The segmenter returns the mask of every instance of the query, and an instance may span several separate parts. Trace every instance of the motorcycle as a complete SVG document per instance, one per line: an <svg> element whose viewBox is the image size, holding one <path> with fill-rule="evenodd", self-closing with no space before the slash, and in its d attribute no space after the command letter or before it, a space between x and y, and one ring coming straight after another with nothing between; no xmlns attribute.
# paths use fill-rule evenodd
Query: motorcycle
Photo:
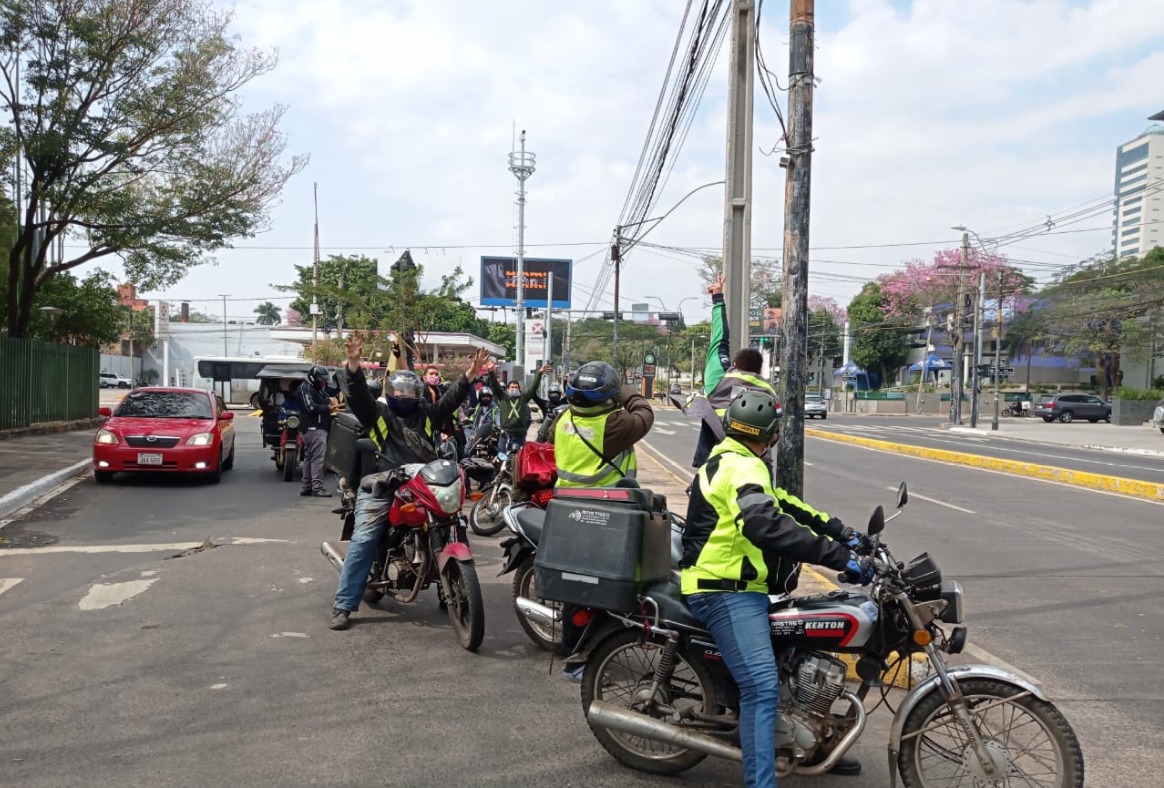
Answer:
<svg viewBox="0 0 1164 788"><path fill-rule="evenodd" d="M367 603L376 603L389 594L395 601L406 604L414 602L421 592L436 584L439 607L446 610L459 644L468 651L476 651L484 638L484 606L482 594L468 540L465 519L460 511L465 501L466 479L458 465L446 459L437 459L425 464L409 464L390 472L365 478L361 484L384 484L382 494L392 500L388 515L388 526L384 531L363 597ZM335 512L342 516L344 525L341 541L349 539L354 527L356 492L343 478L340 484L343 505ZM345 554L332 542L323 542L321 552L341 571ZM375 451L370 440L363 438L358 443L364 451Z"/></svg>
<svg viewBox="0 0 1164 788"><path fill-rule="evenodd" d="M513 457L509 452L500 450L494 455L491 465L491 480L481 488L482 497L475 502L469 513L469 524L475 534L482 536L494 536L506 527L506 523L502 515L505 509L513 503L515 495L513 480Z"/></svg>
<svg viewBox="0 0 1164 788"><path fill-rule="evenodd" d="M277 425L280 432L278 445L273 448L273 457L275 461L277 470L281 472L283 480L287 482L293 481L295 470L302 463L304 448L302 435L300 431L301 418L299 414L294 412L288 412L280 407Z"/></svg>
<svg viewBox="0 0 1164 788"><path fill-rule="evenodd" d="M897 512L887 520L878 505L868 525L875 576L869 591L850 589L774 602L768 616L780 677L780 700L776 729L777 775L825 775L864 733L867 716L863 702L870 688L881 685L891 654L923 654L933 671L902 698L891 723L889 753L892 785L899 772L905 787L1037 785L1049 788L1083 788L1083 756L1074 731L1038 684L1002 668L980 664L948 665L945 656L962 652L968 633L962 622L962 589L956 581L945 580L935 561L926 552L906 564L896 561L880 537L887 522L899 516L909 497L904 482L898 490ZM583 633L577 653L590 653L582 681L582 702L590 729L603 748L624 765L649 773L671 775L689 769L710 755L741 762L738 722L739 692L710 634L686 607L674 578L641 591L637 610L596 612ZM846 688L846 666L833 655L838 652L860 656L855 669L862 682L855 693Z"/></svg>

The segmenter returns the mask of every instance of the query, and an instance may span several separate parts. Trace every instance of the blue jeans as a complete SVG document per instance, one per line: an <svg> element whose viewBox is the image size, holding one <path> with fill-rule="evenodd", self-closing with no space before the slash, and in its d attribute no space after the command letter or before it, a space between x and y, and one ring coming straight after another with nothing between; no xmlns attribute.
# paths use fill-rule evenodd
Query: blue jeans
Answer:
<svg viewBox="0 0 1164 788"><path fill-rule="evenodd" d="M775 727L778 702L778 672L773 651L767 614L769 603L767 595L753 592L711 592L691 595L687 599L690 610L709 630L740 690L740 739L743 756L744 777L747 788L772 788L776 785L775 762Z"/></svg>
<svg viewBox="0 0 1164 788"><path fill-rule="evenodd" d="M507 452L508 455L512 457L527 441L526 432L518 433L503 433L499 445L499 450Z"/></svg>
<svg viewBox="0 0 1164 788"><path fill-rule="evenodd" d="M370 493L360 490L356 499L354 529L344 561L334 602L334 608L353 612L357 610L384 530L387 524L391 499L376 498Z"/></svg>

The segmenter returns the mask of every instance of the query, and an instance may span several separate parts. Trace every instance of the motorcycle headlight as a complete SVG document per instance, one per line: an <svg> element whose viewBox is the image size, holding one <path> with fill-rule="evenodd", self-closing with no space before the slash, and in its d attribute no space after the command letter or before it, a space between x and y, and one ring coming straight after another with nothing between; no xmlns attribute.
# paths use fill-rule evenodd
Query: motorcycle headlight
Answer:
<svg viewBox="0 0 1164 788"><path fill-rule="evenodd" d="M115 445L119 443L119 439L117 438L116 434L106 429L99 429L96 433L94 440L95 444Z"/></svg>
<svg viewBox="0 0 1164 788"><path fill-rule="evenodd" d="M460 510L462 499L462 484L459 478L458 480L446 486L431 488L433 495L444 514L453 514Z"/></svg>
<svg viewBox="0 0 1164 788"><path fill-rule="evenodd" d="M287 428L294 429L298 429L300 422L300 416L293 414L286 416L285 423Z"/></svg>
<svg viewBox="0 0 1164 788"><path fill-rule="evenodd" d="M213 439L213 434L209 432L194 434L187 441L187 445L196 446L206 446L211 444Z"/></svg>

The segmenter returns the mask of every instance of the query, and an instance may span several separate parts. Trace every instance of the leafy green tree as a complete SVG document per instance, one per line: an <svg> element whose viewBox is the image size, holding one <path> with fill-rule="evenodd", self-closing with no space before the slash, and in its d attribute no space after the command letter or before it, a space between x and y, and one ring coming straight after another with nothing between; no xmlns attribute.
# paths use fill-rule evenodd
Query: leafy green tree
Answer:
<svg viewBox="0 0 1164 788"><path fill-rule="evenodd" d="M890 371L896 369L906 360L908 348L904 333L910 328L899 320L890 320L885 317L886 300L878 282L868 282L850 304L847 311L852 335L850 354L854 363L867 371L878 371L882 381L891 379Z"/></svg>
<svg viewBox="0 0 1164 788"><path fill-rule="evenodd" d="M120 304L115 281L110 274L98 269L79 281L71 274L63 274L53 277L38 291L30 336L50 341L100 347L116 343L123 331L125 310ZM50 319L43 310L44 306L62 310L55 319Z"/></svg>
<svg viewBox="0 0 1164 788"><path fill-rule="evenodd" d="M319 263L319 287L314 286L314 264L294 266L296 271L296 280L293 284L276 286L279 290L296 293L297 297L291 304L289 309L303 316L304 324L311 325L310 309L313 293L319 305L319 329L329 331L337 328L337 316L342 306L346 326L366 327L352 322L351 310L358 307L371 308L379 303L381 280L377 272L377 260L361 255L332 255Z"/></svg>
<svg viewBox="0 0 1164 788"><path fill-rule="evenodd" d="M14 0L0 5L0 106L10 122L9 149L24 159L27 181L19 211L24 220L8 260L7 319L9 336L29 335L37 292L54 277L89 261L112 255L120 256L129 279L144 289L157 289L177 282L189 270L238 237L250 237L267 225L268 210L290 177L306 166L305 156L283 163L286 141L278 129L283 107L242 116L240 89L275 66L275 55L240 49L229 31L230 16L198 0ZM49 251L63 235L81 252L49 265Z"/></svg>
<svg viewBox="0 0 1164 788"><path fill-rule="evenodd" d="M268 301L261 304L254 309L254 313L258 316L256 322L260 325L279 325L282 321L282 309L270 301Z"/></svg>
<svg viewBox="0 0 1164 788"><path fill-rule="evenodd" d="M830 359L841 354L843 350L842 329L837 323L832 311L826 308L822 308L810 312L808 322L808 332L807 345L809 356L813 358L818 358Z"/></svg>
<svg viewBox="0 0 1164 788"><path fill-rule="evenodd" d="M505 347L506 351L506 357L511 359L515 357L516 349L516 328L515 324L505 323L489 323L488 328L483 336L491 342Z"/></svg>

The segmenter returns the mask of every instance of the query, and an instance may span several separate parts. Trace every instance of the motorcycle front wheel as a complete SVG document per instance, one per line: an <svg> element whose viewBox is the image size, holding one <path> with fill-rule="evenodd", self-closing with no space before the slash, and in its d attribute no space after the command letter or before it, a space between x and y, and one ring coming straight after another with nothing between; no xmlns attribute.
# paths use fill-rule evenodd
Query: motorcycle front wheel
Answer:
<svg viewBox="0 0 1164 788"><path fill-rule="evenodd" d="M532 642L544 651L552 651L561 638L561 629L543 625L528 619L518 608L516 603L517 597L523 597L555 609L561 609L561 604L538 597L535 585L535 573L534 560L532 556L521 563L515 571L512 592L514 603L514 610L520 625Z"/></svg>
<svg viewBox="0 0 1164 788"><path fill-rule="evenodd" d="M482 643L484 635L484 605L480 585L474 564L450 559L445 566L444 573L447 579L449 591L446 595L447 611L451 624L459 644L466 650L475 652Z"/></svg>
<svg viewBox="0 0 1164 788"><path fill-rule="evenodd" d="M1055 706L1032 696L1014 697L1023 693L1020 687L983 678L959 681L972 720L983 741L993 767L991 774L986 772L952 710L936 689L920 701L906 719L903 730L904 740L897 761L905 788L939 788L967 785L988 787L1018 785L1031 788L1083 788L1084 770L1082 751L1072 728Z"/></svg>
<svg viewBox="0 0 1164 788"><path fill-rule="evenodd" d="M500 532L505 526L504 511L512 502L512 493L509 487L500 483L496 483L486 492L484 497L474 503L469 516L469 523L474 533L481 536L493 536Z"/></svg>
<svg viewBox="0 0 1164 788"><path fill-rule="evenodd" d="M655 670L663 653L663 645L652 641L643 642L643 632L638 629L624 629L603 640L591 653L583 675L581 694L583 708L587 711L595 699L659 719L694 708L705 714L715 713L717 703L711 676L698 659L690 658L681 648L669 684L659 688L649 710L643 704L654 678ZM640 771L658 775L674 775L694 767L706 757L704 753L592 725L591 731L602 747L620 763Z"/></svg>
<svg viewBox="0 0 1164 788"><path fill-rule="evenodd" d="M295 464L294 459L295 455L294 451L285 449L283 455L283 464L281 469L284 482L292 482L294 478Z"/></svg>

